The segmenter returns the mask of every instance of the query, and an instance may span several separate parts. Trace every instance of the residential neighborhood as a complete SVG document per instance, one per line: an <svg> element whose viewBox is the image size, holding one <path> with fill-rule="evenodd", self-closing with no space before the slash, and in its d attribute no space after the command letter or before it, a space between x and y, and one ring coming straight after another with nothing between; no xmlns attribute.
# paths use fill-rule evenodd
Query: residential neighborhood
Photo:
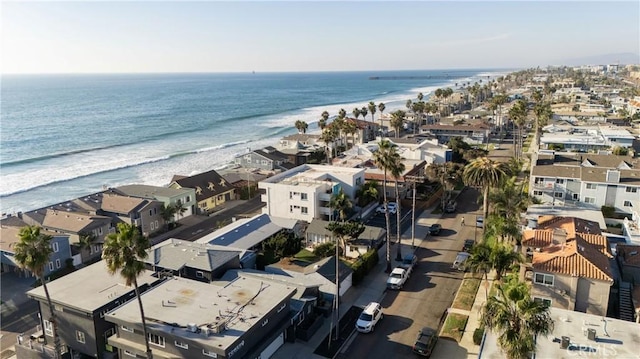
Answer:
<svg viewBox="0 0 640 359"><path fill-rule="evenodd" d="M437 333L426 352L434 358L568 357L576 352L632 359L640 350L636 333L640 333L640 223L640 113L639 66L599 65L520 70L482 83L462 83L408 100L407 109L383 114L383 103L354 109L352 119L344 108L336 114L318 115L323 124L318 133L307 133L307 123L296 123L299 134L283 136L277 144L235 155L230 167L186 175L173 174L166 186L136 184L122 185L2 219L0 249L3 279L39 281L11 308L3 292L3 307L39 323L25 330L16 330L10 348L3 345L1 358L382 358L415 356L416 333ZM382 313L373 326L358 329L356 322L366 308L379 308ZM519 347L504 344L515 339L526 344ZM510 333L512 323L528 329ZM31 312L20 311L30 303L37 308ZM239 211L240 204L253 205L249 211Z"/></svg>

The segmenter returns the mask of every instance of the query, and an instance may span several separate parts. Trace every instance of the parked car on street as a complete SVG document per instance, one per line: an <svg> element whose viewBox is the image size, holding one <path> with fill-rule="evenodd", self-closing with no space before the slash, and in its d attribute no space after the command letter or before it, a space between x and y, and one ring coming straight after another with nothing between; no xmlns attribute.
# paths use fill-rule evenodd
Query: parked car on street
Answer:
<svg viewBox="0 0 640 359"><path fill-rule="evenodd" d="M456 211L457 206L457 202L452 200L453 201L449 201L445 206L444 211L446 213L452 213Z"/></svg>
<svg viewBox="0 0 640 359"><path fill-rule="evenodd" d="M429 228L429 234L432 235L438 235L440 232L442 228L442 226L441 225L436 223L437 224L432 224Z"/></svg>
<svg viewBox="0 0 640 359"><path fill-rule="evenodd" d="M405 283L408 277L408 273L407 270L401 267L396 267L390 274L387 280L387 288L390 289L401 290Z"/></svg>
<svg viewBox="0 0 640 359"><path fill-rule="evenodd" d="M356 322L356 330L363 333L368 333L374 331L376 325L383 317L382 308L380 304L376 302L370 302L364 309Z"/></svg>
<svg viewBox="0 0 640 359"><path fill-rule="evenodd" d="M414 254L406 254L403 258L402 264L398 267L404 268L407 272L407 276L410 276L413 270L417 264L418 260L417 256Z"/></svg>
<svg viewBox="0 0 640 359"><path fill-rule="evenodd" d="M476 242L472 239L469 239L465 240L462 248L462 252L470 252L475 243Z"/></svg>
<svg viewBox="0 0 640 359"><path fill-rule="evenodd" d="M396 214L397 212L397 203L395 202L388 202L389 212L391 214ZM376 208L376 212L379 213L384 214L385 212L385 205L383 204Z"/></svg>
<svg viewBox="0 0 640 359"><path fill-rule="evenodd" d="M476 227L481 228L483 228L484 221L484 217L482 216L477 216L476 219Z"/></svg>
<svg viewBox="0 0 640 359"><path fill-rule="evenodd" d="M412 349L413 352L419 355L426 357L430 357L433 350L438 340L438 336L435 330L428 327L424 327L419 331L418 336Z"/></svg>
<svg viewBox="0 0 640 359"><path fill-rule="evenodd" d="M456 257L451 267L460 271L464 271L465 270L465 266L464 265L467 259L471 256L470 253L466 252L459 252Z"/></svg>

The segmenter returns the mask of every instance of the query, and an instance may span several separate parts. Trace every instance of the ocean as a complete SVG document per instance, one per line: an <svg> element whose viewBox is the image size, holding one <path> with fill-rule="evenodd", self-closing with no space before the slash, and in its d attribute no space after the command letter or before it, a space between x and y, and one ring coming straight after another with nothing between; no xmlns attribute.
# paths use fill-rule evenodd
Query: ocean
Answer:
<svg viewBox="0 0 640 359"><path fill-rule="evenodd" d="M419 92L427 95L436 89L488 80L509 72L497 70L432 70L428 71L390 71L298 73L117 74L91 75L2 75L0 96L0 210L4 214L37 209L112 187L128 184L167 185L174 174L191 175L228 166L236 155L275 144L279 138L297 132L294 126L296 119L309 123L308 133L318 132L317 122L322 112L327 111L334 117L342 107L350 117L354 107L362 108L370 101L386 103L385 114L405 107L406 100L415 98Z"/></svg>

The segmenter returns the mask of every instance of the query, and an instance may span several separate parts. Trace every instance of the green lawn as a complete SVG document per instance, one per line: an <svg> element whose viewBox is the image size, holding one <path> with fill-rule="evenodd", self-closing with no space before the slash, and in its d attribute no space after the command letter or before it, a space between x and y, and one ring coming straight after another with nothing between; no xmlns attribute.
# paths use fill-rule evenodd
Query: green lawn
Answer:
<svg viewBox="0 0 640 359"><path fill-rule="evenodd" d="M463 281L458 291L458 293L451 307L464 310L471 310L476 296L477 291L480 285L481 280L477 278L470 277L463 280Z"/></svg>
<svg viewBox="0 0 640 359"><path fill-rule="evenodd" d="M310 251L306 249L302 249L301 251L294 255L294 258L301 261L309 262L313 262L317 261L318 258Z"/></svg>
<svg viewBox="0 0 640 359"><path fill-rule="evenodd" d="M449 313L446 319L442 330L440 334L441 337L447 337L455 339L458 343L461 339L468 320L468 316L456 313Z"/></svg>

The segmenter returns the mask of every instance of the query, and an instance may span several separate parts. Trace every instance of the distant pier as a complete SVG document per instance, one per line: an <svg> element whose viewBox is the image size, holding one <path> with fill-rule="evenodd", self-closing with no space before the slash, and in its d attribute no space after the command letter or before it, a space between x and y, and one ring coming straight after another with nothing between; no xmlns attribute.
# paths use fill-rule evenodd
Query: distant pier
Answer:
<svg viewBox="0 0 640 359"><path fill-rule="evenodd" d="M434 76L373 76L369 77L369 80L413 80L436 79L451 79L453 78L449 75L438 75Z"/></svg>

